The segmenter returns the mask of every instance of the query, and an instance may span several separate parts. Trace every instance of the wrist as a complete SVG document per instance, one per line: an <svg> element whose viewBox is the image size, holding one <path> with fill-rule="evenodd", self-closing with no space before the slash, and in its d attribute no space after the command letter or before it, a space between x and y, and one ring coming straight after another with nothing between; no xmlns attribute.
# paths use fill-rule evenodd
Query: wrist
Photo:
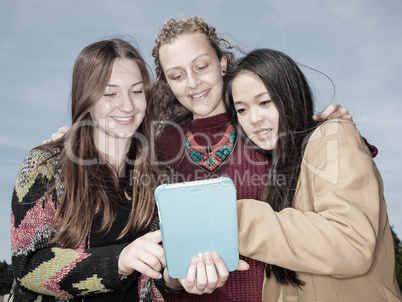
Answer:
<svg viewBox="0 0 402 302"><path fill-rule="evenodd" d="M127 246L125 246L117 257L118 262L117 263L118 272L120 280L122 280L126 279L128 275L130 275L135 271L129 267L128 267L125 265L127 261L124 260L127 258L126 255Z"/></svg>
<svg viewBox="0 0 402 302"><path fill-rule="evenodd" d="M162 273L162 277L164 282L166 286L174 290L179 290L183 289L183 287L177 278L172 278L169 274L167 269L165 268L164 268Z"/></svg>

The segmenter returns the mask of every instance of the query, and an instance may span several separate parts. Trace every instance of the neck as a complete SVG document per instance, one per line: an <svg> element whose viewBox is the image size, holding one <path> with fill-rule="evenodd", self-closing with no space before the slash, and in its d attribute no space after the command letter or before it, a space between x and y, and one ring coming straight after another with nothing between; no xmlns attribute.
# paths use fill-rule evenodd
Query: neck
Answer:
<svg viewBox="0 0 402 302"><path fill-rule="evenodd" d="M99 135L99 131L96 131L95 138L95 142L96 146L101 154L105 155L105 160L119 172L125 165L126 155L128 151L130 144L131 140L131 136L129 137L120 137L116 135L109 135L103 134Z"/></svg>
<svg viewBox="0 0 402 302"><path fill-rule="evenodd" d="M199 119L206 118L218 115L226 112L226 108L224 104L223 99L222 99L216 108L211 112L207 114L203 115L199 115L194 112L193 113L193 119Z"/></svg>

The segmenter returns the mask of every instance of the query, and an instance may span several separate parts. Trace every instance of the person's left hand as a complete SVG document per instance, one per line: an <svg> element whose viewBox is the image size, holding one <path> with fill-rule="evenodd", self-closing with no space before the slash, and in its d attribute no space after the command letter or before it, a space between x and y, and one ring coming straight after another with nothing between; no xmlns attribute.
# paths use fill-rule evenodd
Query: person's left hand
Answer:
<svg viewBox="0 0 402 302"><path fill-rule="evenodd" d="M353 119L346 108L341 107L341 105L337 103L335 103L330 105L320 114L314 114L312 118L316 121L324 121L330 119L342 119L347 120L353 122Z"/></svg>

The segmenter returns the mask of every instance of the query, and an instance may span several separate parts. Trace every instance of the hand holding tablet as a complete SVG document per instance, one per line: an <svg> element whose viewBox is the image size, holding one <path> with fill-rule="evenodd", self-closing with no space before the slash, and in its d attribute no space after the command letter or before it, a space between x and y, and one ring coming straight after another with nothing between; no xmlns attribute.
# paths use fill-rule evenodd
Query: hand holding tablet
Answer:
<svg viewBox="0 0 402 302"><path fill-rule="evenodd" d="M212 256L216 251L229 271L235 271L239 264L237 223L236 190L231 179L226 177L214 179L162 185L156 188L155 197L157 201L164 248L168 271L172 278L184 278L191 269L191 259L207 252ZM211 266L206 265L206 270Z"/></svg>

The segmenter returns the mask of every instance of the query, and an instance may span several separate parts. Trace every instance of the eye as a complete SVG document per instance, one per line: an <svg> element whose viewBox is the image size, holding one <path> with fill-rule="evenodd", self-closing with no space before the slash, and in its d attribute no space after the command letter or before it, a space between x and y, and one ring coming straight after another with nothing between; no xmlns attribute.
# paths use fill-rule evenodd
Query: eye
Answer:
<svg viewBox="0 0 402 302"><path fill-rule="evenodd" d="M236 109L237 114L241 114L240 115L246 111L246 109L242 108L238 108L240 109Z"/></svg>
<svg viewBox="0 0 402 302"><path fill-rule="evenodd" d="M170 79L176 81L174 80L179 80L183 79L185 75L184 72L174 72L176 73L169 74L168 77Z"/></svg>
<svg viewBox="0 0 402 302"><path fill-rule="evenodd" d="M198 72L199 71L202 71L206 69L208 66L209 65L202 65L204 66L197 67Z"/></svg>
<svg viewBox="0 0 402 302"><path fill-rule="evenodd" d="M145 91L141 90L135 90L131 92L134 94L141 94Z"/></svg>
<svg viewBox="0 0 402 302"><path fill-rule="evenodd" d="M117 95L114 93L104 93L103 96L108 97L113 97Z"/></svg>
<svg viewBox="0 0 402 302"><path fill-rule="evenodd" d="M268 100L260 102L260 106L263 107L268 105L269 103L270 105L271 100Z"/></svg>

